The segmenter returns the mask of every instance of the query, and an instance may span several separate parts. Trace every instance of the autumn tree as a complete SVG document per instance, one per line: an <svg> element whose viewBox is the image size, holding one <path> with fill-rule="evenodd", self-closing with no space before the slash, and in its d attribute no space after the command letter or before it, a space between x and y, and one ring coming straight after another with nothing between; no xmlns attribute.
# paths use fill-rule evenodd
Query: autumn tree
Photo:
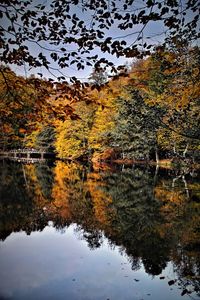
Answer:
<svg viewBox="0 0 200 300"><path fill-rule="evenodd" d="M0 99L1 97L0 106L0 112L1 144L1 148L9 148L22 146L23 142L23 138L27 131L28 130L27 125L32 115L33 115L35 103L34 102L34 91L33 86L26 84L26 80L22 77L18 76L8 68L1 67L0 68L0 80L1 84L0 91Z"/></svg>
<svg viewBox="0 0 200 300"><path fill-rule="evenodd" d="M89 78L89 80L93 85L97 86L101 86L106 83L108 77L106 72L104 72L106 71L102 69L96 70L94 69L90 75Z"/></svg>
<svg viewBox="0 0 200 300"><path fill-rule="evenodd" d="M0 121L2 141L2 147L7 148L26 146L26 139L32 132L36 130L37 124L45 123L44 119L51 120L53 113L51 104L48 100L52 91L52 83L45 80L41 80L32 76L29 78L25 78L16 74L8 68L1 66L0 69L0 80L1 84L0 93L1 100L0 109Z"/></svg>
<svg viewBox="0 0 200 300"><path fill-rule="evenodd" d="M55 138L55 128L51 126L45 126L47 127L43 127L41 131L37 134L36 139L35 147L41 150L45 151L50 152L54 151L55 147L54 148Z"/></svg>
<svg viewBox="0 0 200 300"><path fill-rule="evenodd" d="M117 100L118 112L115 119L115 128L111 134L112 136L112 146L118 149L122 156L122 158L143 159L149 160L151 154L157 152L157 137L156 132L159 125L157 121L156 114L157 112L162 113L157 110L150 108L145 102L139 91L130 86L125 89L129 90L129 94L124 98L120 98Z"/></svg>
<svg viewBox="0 0 200 300"><path fill-rule="evenodd" d="M160 146L177 155L184 157L189 149L191 150L198 149L200 140L199 131L200 126L199 113L199 99L200 95L199 82L199 47L190 48L187 44L182 43L175 48L171 48L170 51L166 49L158 49L151 57L151 65L152 67L149 73L148 90L147 102L151 105L158 106L165 110L165 115L161 118L158 114L159 121L161 126L158 135L158 142Z"/></svg>
<svg viewBox="0 0 200 300"><path fill-rule="evenodd" d="M73 105L74 110L77 116L75 119L71 118L66 119L64 122L60 121L56 128L57 133L56 138L55 147L59 157L64 158L74 159L86 156L90 156L90 147L88 143L88 138L93 122L95 108L95 104L91 103L87 105L87 103L83 102L79 102Z"/></svg>

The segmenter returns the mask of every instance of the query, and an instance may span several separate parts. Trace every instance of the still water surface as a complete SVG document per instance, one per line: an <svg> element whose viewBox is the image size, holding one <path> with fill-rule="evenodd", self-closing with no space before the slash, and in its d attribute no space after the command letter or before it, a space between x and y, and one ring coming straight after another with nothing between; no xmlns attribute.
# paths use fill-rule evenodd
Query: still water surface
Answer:
<svg viewBox="0 0 200 300"><path fill-rule="evenodd" d="M126 168L122 170L114 168L95 169L74 163L66 163L59 161L52 164L24 165L3 161L0 165L0 275L0 299L31 299L108 300L132 300L159 300L200 299L200 262L199 247L200 209L199 200L200 192L199 177L197 172L188 171L186 175L176 171L165 171L159 170L157 174L153 169L142 167Z"/></svg>

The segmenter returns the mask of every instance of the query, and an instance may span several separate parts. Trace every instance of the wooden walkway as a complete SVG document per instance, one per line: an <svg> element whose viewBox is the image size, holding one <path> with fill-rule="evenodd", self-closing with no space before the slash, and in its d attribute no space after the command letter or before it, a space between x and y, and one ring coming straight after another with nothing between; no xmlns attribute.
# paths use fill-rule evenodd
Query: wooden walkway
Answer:
<svg viewBox="0 0 200 300"><path fill-rule="evenodd" d="M31 162L31 163L35 162L44 161L45 159L55 157L55 154L53 153L42 151L37 150L33 149L15 149L17 150L4 151L0 151L0 158L7 158L14 161L25 162Z"/></svg>

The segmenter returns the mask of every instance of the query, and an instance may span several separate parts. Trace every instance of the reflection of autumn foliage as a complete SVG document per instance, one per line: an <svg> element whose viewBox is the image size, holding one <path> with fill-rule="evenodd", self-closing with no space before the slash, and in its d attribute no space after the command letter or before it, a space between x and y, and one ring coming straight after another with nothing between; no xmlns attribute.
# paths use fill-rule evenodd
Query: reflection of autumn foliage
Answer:
<svg viewBox="0 0 200 300"><path fill-rule="evenodd" d="M105 225L109 225L108 212L110 209L110 205L112 204L112 200L111 196L107 193L104 192L100 187L104 186L105 184L101 179L101 175L98 173L90 173L88 177L87 185L93 202L95 216L98 221L105 226Z"/></svg>
<svg viewBox="0 0 200 300"><path fill-rule="evenodd" d="M74 170L74 168L73 163L70 168L69 165L58 162L56 166L54 171L55 173L54 185L52 191L52 195L53 201L50 205L50 210L53 212L59 213L60 217L63 218L70 218L69 197L69 189L67 183L67 182L73 180Z"/></svg>
<svg viewBox="0 0 200 300"><path fill-rule="evenodd" d="M48 200L49 199L45 199L44 195L43 195L41 186L38 181L38 179L36 175L36 166L34 165L24 165L23 167L22 165L23 174L25 179L25 183L28 191L31 192L31 189L34 193L34 195L33 199L37 207L43 208Z"/></svg>
<svg viewBox="0 0 200 300"><path fill-rule="evenodd" d="M173 180L169 181L163 180L155 187L155 197L160 200L163 204L160 210L162 215L164 216L165 222L160 228L160 230L165 230L167 231L170 227L174 230L176 227L176 234L178 231L181 235L181 241L183 245L196 244L200 239L199 226L200 228L200 207L199 203L193 202L188 198L189 194L187 192L191 190L190 183L187 187L187 191L183 185L181 190L180 185L183 182L177 182L177 186L173 187ZM168 229L165 229L166 226Z"/></svg>
<svg viewBox="0 0 200 300"><path fill-rule="evenodd" d="M154 190L156 199L158 199L161 201L162 205L160 209L161 215L164 217L165 221L164 226L159 227L160 235L161 233L164 237L169 228L173 228L174 224L174 222L178 216L182 216L184 212L183 209L184 195L182 191L180 190L173 190L163 184L164 185L160 185L156 186Z"/></svg>
<svg viewBox="0 0 200 300"><path fill-rule="evenodd" d="M86 174L84 167L79 165L75 163L66 163L58 161L54 170L54 184L52 190L52 197L53 201L48 205L48 210L53 214L57 214L62 219L67 219L68 221L72 219L78 223L88 228L94 228L94 224L104 228L105 226L109 224L107 217L110 204L112 203L112 198L107 194L100 189L102 185L105 185L105 183L101 182L101 175L98 173L90 173Z"/></svg>
<svg viewBox="0 0 200 300"><path fill-rule="evenodd" d="M112 202L112 198L107 194L101 190L102 185L106 185L101 180L101 175L98 173L87 173L85 167L82 166L76 163L66 163L58 161L54 170L54 184L52 190L52 201L47 205L47 209L53 221L57 223L59 222L68 224L72 222L79 224L79 229L89 233L84 235L84 239L88 240L89 247L94 248L101 245L97 241L99 236L101 238L100 230L107 230L109 233L109 227L112 230L109 225L110 218L112 217L112 210L109 208Z"/></svg>
<svg viewBox="0 0 200 300"><path fill-rule="evenodd" d="M44 228L45 224L47 224L47 216L45 212L45 206L48 201L43 195L41 187L38 183L35 170L36 166L31 165L27 166L16 164L11 163L7 165L0 165L0 175L2 184L0 188L0 234L2 239L6 238L12 231L19 231L22 229L29 233L35 230L40 230Z"/></svg>
<svg viewBox="0 0 200 300"><path fill-rule="evenodd" d="M200 288L198 283L200 275L199 271L200 261L199 249L200 233L200 207L199 203L191 200L190 195L191 194L197 193L195 199L198 199L199 184L196 184L194 190L194 185L189 183L186 187L179 188L182 183L179 179L175 187L172 180L163 180L159 182L155 189L155 197L164 203L161 208L161 213L164 218L164 223L160 225L160 232L165 237L170 236L174 244L180 246L178 248L174 246L171 251L171 256L174 262L174 267L179 277L179 284L185 293L189 293L194 290L198 292Z"/></svg>
<svg viewBox="0 0 200 300"><path fill-rule="evenodd" d="M89 247L93 249L101 246L103 234L108 238L111 245L118 245L128 256L132 264L132 269L137 269L142 261L147 274L159 275L169 260L173 261L178 274L185 285L193 284L198 276L199 257L197 249L199 247L200 207L198 200L199 185L181 180L172 181L174 179L166 174L159 177L156 183L152 171L139 166L132 169L126 168L121 171L90 171L87 167L74 162L66 163L58 160L54 166L40 165L25 165L9 164L0 169L3 184L0 188L0 228L1 238L5 239L12 231L24 230L28 233L35 230L42 230L47 224L51 220L56 228L61 229L72 223L77 223L77 234L87 242Z"/></svg>

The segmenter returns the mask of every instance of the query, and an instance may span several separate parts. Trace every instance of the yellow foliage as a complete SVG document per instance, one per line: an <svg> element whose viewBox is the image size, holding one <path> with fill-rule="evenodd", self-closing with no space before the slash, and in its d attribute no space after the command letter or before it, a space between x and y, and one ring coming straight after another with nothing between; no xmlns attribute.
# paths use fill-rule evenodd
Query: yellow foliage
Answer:
<svg viewBox="0 0 200 300"><path fill-rule="evenodd" d="M51 210L57 212L61 218L64 218L69 219L71 216L71 211L69 202L70 198L71 189L71 185L67 183L79 180L78 171L77 165L74 163L66 164L60 161L58 161L54 170L55 177L54 178L54 183L52 191L52 195L53 201L51 205L50 206Z"/></svg>
<svg viewBox="0 0 200 300"><path fill-rule="evenodd" d="M108 217L109 207L112 202L112 199L110 195L101 190L101 187L105 185L100 181L101 177L100 178L99 174L91 173L93 174L90 174L88 179L87 181L87 185L88 189L90 192L92 199L94 207L94 211L96 219L102 224L105 226L105 225L109 225L109 221Z"/></svg>

